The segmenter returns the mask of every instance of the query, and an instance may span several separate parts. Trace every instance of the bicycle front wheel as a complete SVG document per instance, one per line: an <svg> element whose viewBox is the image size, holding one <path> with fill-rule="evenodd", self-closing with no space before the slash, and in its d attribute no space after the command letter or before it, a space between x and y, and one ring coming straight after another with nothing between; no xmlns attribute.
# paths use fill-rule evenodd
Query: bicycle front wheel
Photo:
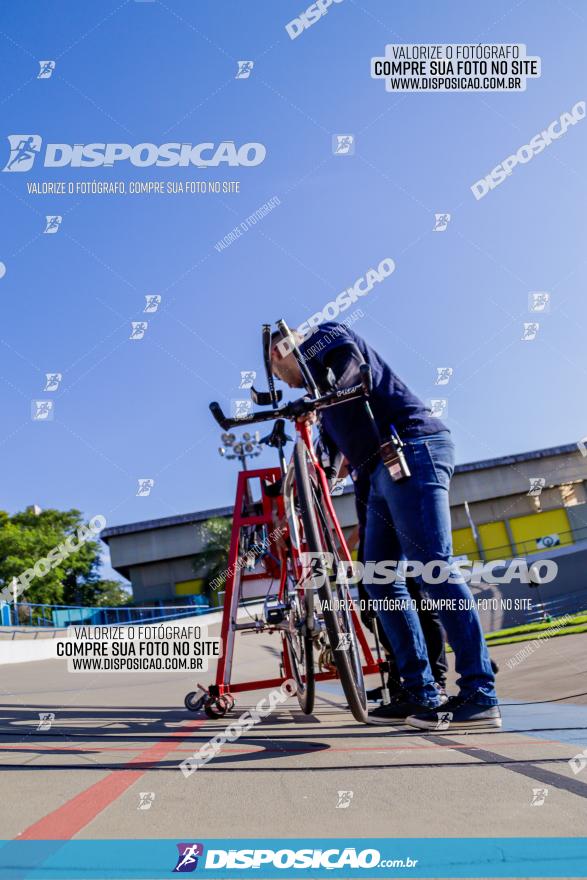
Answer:
<svg viewBox="0 0 587 880"><path fill-rule="evenodd" d="M315 467L305 443L299 438L294 451L294 465L298 500L307 550L315 559L324 560L332 559L332 565L323 564L318 591L322 606L322 612L332 654L349 707L356 720L368 724L367 702L359 647L351 613L348 603L349 598L347 585L338 582L339 562L341 558L333 524L327 509L322 500L322 490Z"/></svg>
<svg viewBox="0 0 587 880"><path fill-rule="evenodd" d="M283 646L288 658L290 667L297 687L297 698L301 709L304 714L311 714L314 708L315 696L315 688L313 646L312 637L308 634L306 622L308 611L307 607L302 607L301 596L296 592L290 606L288 624L288 629L283 634Z"/></svg>

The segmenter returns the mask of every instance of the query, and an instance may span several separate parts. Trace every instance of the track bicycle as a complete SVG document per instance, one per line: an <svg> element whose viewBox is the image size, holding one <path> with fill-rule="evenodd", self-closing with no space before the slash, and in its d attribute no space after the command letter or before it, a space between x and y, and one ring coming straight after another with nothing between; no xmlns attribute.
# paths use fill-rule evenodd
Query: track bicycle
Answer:
<svg viewBox="0 0 587 880"><path fill-rule="evenodd" d="M365 647L364 635L357 632L347 573L351 557L332 503L328 480L315 451L307 418L310 414L357 399L367 400L371 391L371 370L365 363L361 368L361 382L353 387L320 393L285 322L280 320L278 327L288 338L294 355L300 365L309 394L299 399L281 405L282 393L274 388L270 362L271 327L263 325L263 349L269 392L261 392L251 388L253 403L270 407L235 418L226 417L217 401L210 404L210 410L223 431L269 421L275 421L274 429L265 441L278 450L282 477L272 488L272 494L281 495L286 521L284 541L280 541L279 559L280 581L276 600L265 603L264 620L256 622L255 631L281 631L284 660L296 683L299 704L304 713L311 714L314 706L316 677L314 653L319 652L319 667L336 671L352 714L360 723L368 721L363 665L361 660L360 643ZM297 435L291 460L286 462L284 448L287 438L284 429L285 419L294 422ZM252 629L251 624L232 623L235 629Z"/></svg>

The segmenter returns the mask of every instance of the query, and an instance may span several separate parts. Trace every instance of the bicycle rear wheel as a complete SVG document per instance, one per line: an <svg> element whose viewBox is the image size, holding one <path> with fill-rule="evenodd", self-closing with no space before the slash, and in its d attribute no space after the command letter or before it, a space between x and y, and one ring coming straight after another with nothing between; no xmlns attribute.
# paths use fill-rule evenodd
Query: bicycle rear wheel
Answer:
<svg viewBox="0 0 587 880"><path fill-rule="evenodd" d="M341 559L333 524L322 500L322 491L316 470L305 444L301 438L297 441L294 453L294 465L300 513L308 552L320 558L322 554L332 554L334 575L328 573L328 568L325 564L322 578L317 592L322 604L322 613L335 664L340 678L342 687L352 713L356 720L368 724L367 702L359 647L348 602L348 585L337 582L338 563Z"/></svg>

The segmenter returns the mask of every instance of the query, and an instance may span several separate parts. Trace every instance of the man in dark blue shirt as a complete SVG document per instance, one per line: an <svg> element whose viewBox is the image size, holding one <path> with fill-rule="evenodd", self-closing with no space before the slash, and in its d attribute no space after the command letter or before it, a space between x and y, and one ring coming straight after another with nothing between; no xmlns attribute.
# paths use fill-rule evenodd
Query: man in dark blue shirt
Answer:
<svg viewBox="0 0 587 880"><path fill-rule="evenodd" d="M442 704L432 676L422 627L401 574L391 582L364 584L374 602L394 607L379 612L381 623L391 643L404 687L389 706L381 706L373 714L381 719L402 720L419 729L433 729L450 724L466 727L501 727L501 718L495 693L493 672L473 597L458 567L452 564L452 540L448 490L454 467L454 447L447 426L432 416L423 403L360 336L342 324L325 322L306 338L295 337L304 360L320 391L335 389L341 391L360 382L360 364L367 363L371 368L373 388L370 398L372 419L363 401L353 401L321 411L320 420L326 443L341 451L355 472L370 479L365 531L365 560L375 562L398 558L406 562L408 572L424 572L434 563L440 570L428 584L420 578L423 590L438 603L439 616L455 655L459 694ZM275 375L291 387L304 388L303 375L287 341L277 332L272 339L272 368ZM380 454L380 446L396 431L401 438L410 476L396 480Z"/></svg>

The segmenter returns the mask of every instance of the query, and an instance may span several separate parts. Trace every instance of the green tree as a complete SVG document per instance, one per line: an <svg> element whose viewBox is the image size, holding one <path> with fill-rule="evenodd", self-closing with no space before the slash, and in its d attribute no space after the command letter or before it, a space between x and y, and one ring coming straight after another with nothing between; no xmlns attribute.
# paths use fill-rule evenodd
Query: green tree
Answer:
<svg viewBox="0 0 587 880"><path fill-rule="evenodd" d="M132 595L130 591L124 588L123 584L118 581L105 579L95 582L94 587L94 594L92 604L99 607L112 606L120 606L132 603Z"/></svg>
<svg viewBox="0 0 587 880"><path fill-rule="evenodd" d="M222 586L215 590L211 585L215 579L225 574L227 568L232 527L232 520L220 517L216 517L207 521L202 529L204 545L203 549L194 561L194 568L197 572L203 570L206 583L206 593L210 599L214 600L218 593L222 591ZM217 604L213 600L211 604Z"/></svg>
<svg viewBox="0 0 587 880"><path fill-rule="evenodd" d="M11 587L12 581L29 569L72 536L76 537L79 529L85 525L80 511L73 509L66 511L49 509L39 512L33 508L29 508L10 517L6 512L0 511L0 591ZM103 595L128 599L123 590L119 595L112 589L113 581L101 581L99 576L101 543L96 539L89 539L43 575L34 577L26 590L19 598L19 602L46 604L70 604L91 605Z"/></svg>

